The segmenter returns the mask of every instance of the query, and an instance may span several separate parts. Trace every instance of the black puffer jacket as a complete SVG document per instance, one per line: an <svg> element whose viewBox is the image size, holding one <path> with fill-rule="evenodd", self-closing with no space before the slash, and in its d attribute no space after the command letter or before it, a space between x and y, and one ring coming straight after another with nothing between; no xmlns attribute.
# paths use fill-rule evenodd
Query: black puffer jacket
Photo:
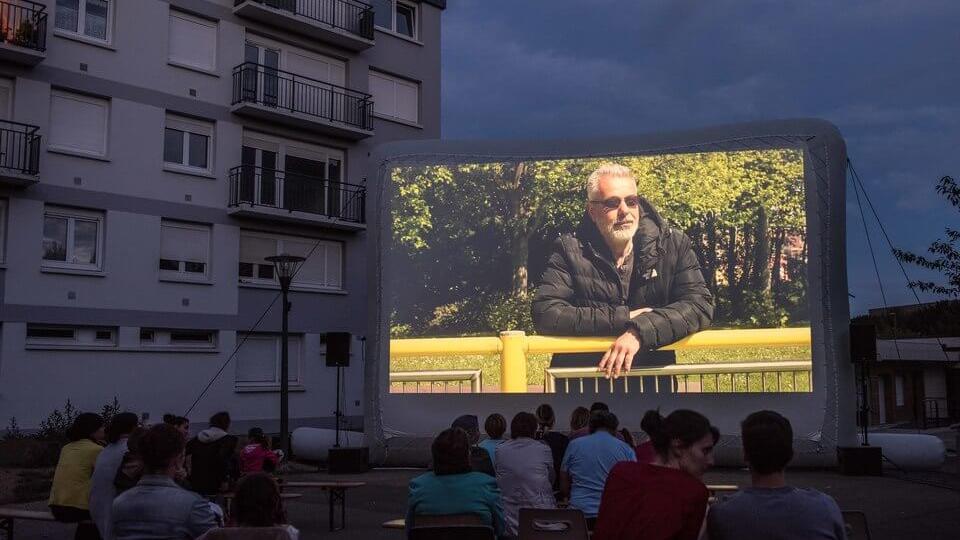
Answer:
<svg viewBox="0 0 960 540"><path fill-rule="evenodd" d="M561 235L557 240L536 292L532 307L534 323L538 332L545 335L580 336L618 336L631 326L639 332L642 350L656 349L708 327L713 317L714 300L705 283L691 240L681 231L669 227L648 201L641 199L643 214L634 241L633 273L630 280L629 291L624 291L611 253L593 222L586 216L575 234ZM651 307L653 311L629 318L630 310Z"/></svg>

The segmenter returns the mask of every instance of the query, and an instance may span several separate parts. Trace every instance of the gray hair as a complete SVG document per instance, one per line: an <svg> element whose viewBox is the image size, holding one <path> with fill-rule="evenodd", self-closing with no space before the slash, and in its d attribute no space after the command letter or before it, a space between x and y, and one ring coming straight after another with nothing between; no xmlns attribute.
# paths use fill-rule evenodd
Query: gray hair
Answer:
<svg viewBox="0 0 960 540"><path fill-rule="evenodd" d="M618 164L610 162L602 163L602 164L590 174L587 180L586 187L588 200L592 200L593 195L599 191L599 182L601 178L606 176L619 177L635 180L632 172L628 167Z"/></svg>

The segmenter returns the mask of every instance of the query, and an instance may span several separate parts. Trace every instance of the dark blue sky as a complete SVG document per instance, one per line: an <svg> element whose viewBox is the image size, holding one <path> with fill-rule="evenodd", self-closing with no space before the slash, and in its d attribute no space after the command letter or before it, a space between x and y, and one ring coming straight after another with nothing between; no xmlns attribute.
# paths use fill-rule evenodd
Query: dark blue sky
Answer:
<svg viewBox="0 0 960 540"><path fill-rule="evenodd" d="M442 60L443 138L548 138L641 133L746 121L795 117L821 117L837 125L847 141L849 154L896 246L920 252L947 226L958 226L957 212L933 192L936 179L960 174L960 54L960 2L953 0L806 0L787 4L772 0L646 0L639 2L604 0L451 0L443 15ZM848 189L848 272L852 314L882 303L853 192ZM872 234L889 305L912 303L913 298L875 225ZM912 277L925 277L917 268L907 267Z"/></svg>

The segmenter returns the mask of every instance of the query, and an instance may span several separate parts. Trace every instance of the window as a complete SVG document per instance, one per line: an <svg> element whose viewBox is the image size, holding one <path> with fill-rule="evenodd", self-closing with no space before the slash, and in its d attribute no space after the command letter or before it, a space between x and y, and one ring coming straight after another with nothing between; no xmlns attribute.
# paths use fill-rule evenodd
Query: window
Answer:
<svg viewBox="0 0 960 540"><path fill-rule="evenodd" d="M0 119L5 120L12 120L13 88L13 80L0 78Z"/></svg>
<svg viewBox="0 0 960 540"><path fill-rule="evenodd" d="M206 281L209 277L209 263L211 226L184 223L165 220L161 222L161 239L159 269L161 278L167 278Z"/></svg>
<svg viewBox="0 0 960 540"><path fill-rule="evenodd" d="M174 64L209 71L216 71L217 27L217 22L197 17L171 9L169 17L168 42L168 61Z"/></svg>
<svg viewBox="0 0 960 540"><path fill-rule="evenodd" d="M29 347L37 347L86 348L113 347L117 345L117 327L106 327L64 326L27 323L25 344Z"/></svg>
<svg viewBox="0 0 960 540"><path fill-rule="evenodd" d="M198 331L194 330L179 330L175 331L171 331L169 335L169 340L172 345L201 346L208 346L214 342L214 332L203 330Z"/></svg>
<svg viewBox="0 0 960 540"><path fill-rule="evenodd" d="M404 35L413 39L418 39L418 32L417 9L417 5L399 0L375 0L372 2L375 12L375 25L384 29Z"/></svg>
<svg viewBox="0 0 960 540"><path fill-rule="evenodd" d="M374 105L374 113L378 115L405 120L411 122L419 122L419 83L395 77L371 70L369 74L369 92L373 95Z"/></svg>
<svg viewBox="0 0 960 540"><path fill-rule="evenodd" d="M50 144L51 148L70 152L102 157L106 155L109 111L109 101L102 99L63 91L55 90L51 92L51 125Z"/></svg>
<svg viewBox="0 0 960 540"><path fill-rule="evenodd" d="M895 387L895 404L897 407L901 407L905 405L904 394L904 377L901 375L896 375L894 379Z"/></svg>
<svg viewBox="0 0 960 540"><path fill-rule="evenodd" d="M210 173L212 169L212 147L213 125L205 122L168 115L164 135L164 161L167 166L176 169Z"/></svg>
<svg viewBox="0 0 960 540"><path fill-rule="evenodd" d="M208 352L216 350L217 344L217 331L213 330L140 328L140 346L156 349L172 349L182 350L195 349L201 352Z"/></svg>
<svg viewBox="0 0 960 540"><path fill-rule="evenodd" d="M267 257L285 253L302 256L308 259L301 265L291 284L305 288L342 290L342 244L338 242L295 237L288 237L242 232L240 240L240 252L239 275L242 283L276 284L273 265L263 259Z"/></svg>
<svg viewBox="0 0 960 540"><path fill-rule="evenodd" d="M42 248L42 267L90 270L100 270L102 266L102 235L104 218L103 213L48 207L44 214Z"/></svg>
<svg viewBox="0 0 960 540"><path fill-rule="evenodd" d="M245 334L237 333L238 346L243 341L243 345L238 348L235 378L235 384L237 388L259 388L274 389L279 388L281 367L280 359L281 345L280 336L271 334ZM292 385L301 385L300 364L302 337L298 335L290 335L288 345L288 382Z"/></svg>
<svg viewBox="0 0 960 540"><path fill-rule="evenodd" d="M112 0L56 0L55 25L57 30L79 35L95 40L105 42L110 42L111 36L110 22L112 18L113 4Z"/></svg>
<svg viewBox="0 0 960 540"><path fill-rule="evenodd" d="M6 239L6 229L8 203L7 199L0 199L0 264L5 263Z"/></svg>

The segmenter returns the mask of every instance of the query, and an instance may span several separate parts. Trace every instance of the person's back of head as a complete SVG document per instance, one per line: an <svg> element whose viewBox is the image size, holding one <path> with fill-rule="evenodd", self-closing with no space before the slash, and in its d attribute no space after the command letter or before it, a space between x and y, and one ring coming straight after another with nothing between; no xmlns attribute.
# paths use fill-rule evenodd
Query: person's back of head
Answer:
<svg viewBox="0 0 960 540"><path fill-rule="evenodd" d="M594 402L590 408L590 412L593 413L602 411L603 412L609 412L610 410L609 406L603 402Z"/></svg>
<svg viewBox="0 0 960 540"><path fill-rule="evenodd" d="M443 431L434 439L431 447L434 474L438 476L471 472L470 455L470 441L466 432L457 426Z"/></svg>
<svg viewBox="0 0 960 540"><path fill-rule="evenodd" d="M641 427L648 436L660 461L665 464L674 463L687 472L699 478L713 462L712 451L719 438L719 432L704 415L692 410L677 409L664 418L657 410L648 410L641 421Z"/></svg>
<svg viewBox="0 0 960 540"><path fill-rule="evenodd" d="M484 425L484 429L490 439L501 439L506 431L506 420L504 416L498 413L493 413L486 418Z"/></svg>
<svg viewBox="0 0 960 540"><path fill-rule="evenodd" d="M525 411L516 414L511 421L511 438L516 439L524 437L533 438L536 434L538 424L536 416L531 413Z"/></svg>
<svg viewBox="0 0 960 540"><path fill-rule="evenodd" d="M579 406L572 411L570 419L570 427L571 431L576 431L584 428L588 426L591 414L589 410L585 407Z"/></svg>
<svg viewBox="0 0 960 540"><path fill-rule="evenodd" d="M750 414L741 424L741 433L744 457L752 472L761 475L766 475L780 472L784 470L793 457L793 434L792 427L788 419L773 411L763 410Z"/></svg>
<svg viewBox="0 0 960 540"><path fill-rule="evenodd" d="M229 431L231 420L229 413L225 411L222 411L217 413L210 417L209 421L209 425L220 429L224 431Z"/></svg>
<svg viewBox="0 0 960 540"><path fill-rule="evenodd" d="M279 488L276 482L270 475L262 473L254 473L244 476L237 484L232 506L233 512L233 518L237 525L244 527L269 527L286 523L285 514L282 505Z"/></svg>
<svg viewBox="0 0 960 540"><path fill-rule="evenodd" d="M262 428L257 427L253 427L248 430L248 444L258 444L265 447L267 446L267 439Z"/></svg>
<svg viewBox="0 0 960 540"><path fill-rule="evenodd" d="M137 441L137 450L143 461L146 474L168 474L175 470L183 456L185 442L182 434L173 426L162 423L150 427Z"/></svg>
<svg viewBox="0 0 960 540"><path fill-rule="evenodd" d="M475 445L479 440L479 422L477 416L468 414L457 417L452 423L451 428L461 428L467 435L471 445Z"/></svg>
<svg viewBox="0 0 960 540"><path fill-rule="evenodd" d="M100 415L93 413L86 412L78 415L67 430L66 434L69 442L76 442L85 439L91 439L93 440L98 438L98 433L104 425L103 419Z"/></svg>
<svg viewBox="0 0 960 540"><path fill-rule="evenodd" d="M129 412L122 412L113 416L106 430L107 442L114 443L131 434L136 430L139 424L139 418L136 414Z"/></svg>
<svg viewBox="0 0 960 540"><path fill-rule="evenodd" d="M551 405L545 403L538 406L536 410L536 416L538 424L538 432L542 434L553 429L556 421L555 413Z"/></svg>
<svg viewBox="0 0 960 540"><path fill-rule="evenodd" d="M606 431L613 435L619 426L619 421L615 414L605 411L599 410L591 414L589 422L589 427L590 433L595 433L599 431Z"/></svg>

